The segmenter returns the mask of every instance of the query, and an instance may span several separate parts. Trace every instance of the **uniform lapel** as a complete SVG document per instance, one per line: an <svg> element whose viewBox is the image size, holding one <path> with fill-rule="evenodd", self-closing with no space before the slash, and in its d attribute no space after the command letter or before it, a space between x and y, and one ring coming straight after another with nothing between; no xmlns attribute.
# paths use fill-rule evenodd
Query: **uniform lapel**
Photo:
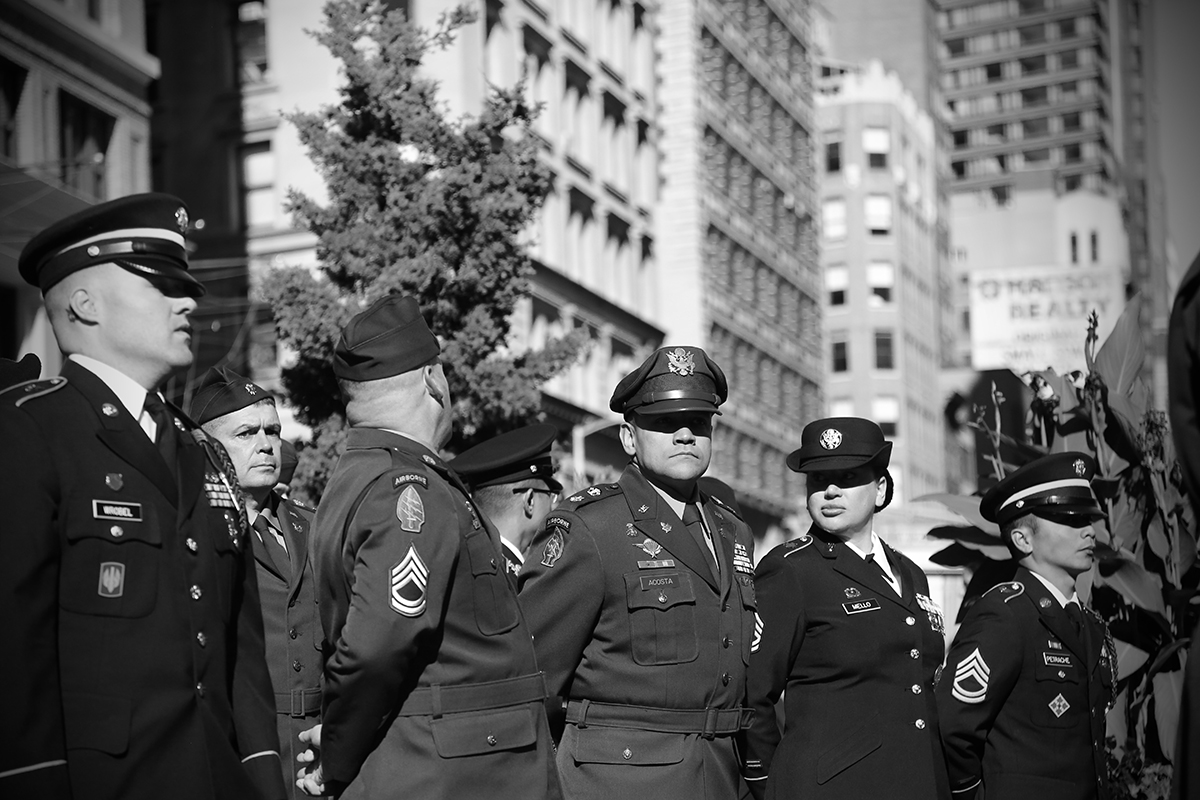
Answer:
<svg viewBox="0 0 1200 800"><path fill-rule="evenodd" d="M823 537L818 533L818 538L826 553L834 556L833 568L851 580L871 590L877 598L885 599L909 609L910 600L899 595L874 568L870 567L858 554L852 551L842 541ZM893 566L893 573L899 576L898 568ZM882 556L883 552L876 555Z"/></svg>
<svg viewBox="0 0 1200 800"><path fill-rule="evenodd" d="M289 595L294 595L298 590L302 579L307 557L308 523L304 516L295 512L290 502L276 495L277 501L276 516L280 523L290 556L291 572L289 583Z"/></svg>
<svg viewBox="0 0 1200 800"><path fill-rule="evenodd" d="M1025 594L1037 610L1041 623L1073 653L1090 671L1091 665L1084 640L1077 636L1066 612L1041 581L1025 568L1021 567L1026 574L1022 575L1020 569L1014 579L1020 581L1026 588Z"/></svg>
<svg viewBox="0 0 1200 800"><path fill-rule="evenodd" d="M153 483L173 506L177 506L178 494L171 470L167 469L157 448L116 396L101 379L82 366L68 360L63 367L62 374L85 398L94 409L102 427L97 434L99 439L120 458Z"/></svg>
<svg viewBox="0 0 1200 800"><path fill-rule="evenodd" d="M700 577L715 591L720 591L707 555L701 553L698 546L682 521L635 466L629 465L619 480L636 527L644 536L657 542L680 562ZM630 543L637 547L636 541Z"/></svg>
<svg viewBox="0 0 1200 800"><path fill-rule="evenodd" d="M710 503L702 495L701 510L712 534L719 563L721 591L723 596L731 587L733 578L733 554L732 531L722 512L714 504Z"/></svg>
<svg viewBox="0 0 1200 800"><path fill-rule="evenodd" d="M268 550L268 546L263 537L258 531L251 528L249 537L252 541L252 551L258 564L265 568L272 574L278 577L280 580L287 581L287 576L283 575Z"/></svg>
<svg viewBox="0 0 1200 800"><path fill-rule="evenodd" d="M183 433L177 429L173 432L179 438L178 459L180 511L185 517L190 514L198 499L204 482L207 458L204 448L195 441L191 434Z"/></svg>

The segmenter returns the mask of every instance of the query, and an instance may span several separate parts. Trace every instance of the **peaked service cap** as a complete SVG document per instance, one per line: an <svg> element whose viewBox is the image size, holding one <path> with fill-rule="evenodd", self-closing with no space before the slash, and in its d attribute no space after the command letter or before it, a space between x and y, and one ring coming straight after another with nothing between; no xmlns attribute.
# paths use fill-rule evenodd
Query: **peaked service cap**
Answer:
<svg viewBox="0 0 1200 800"><path fill-rule="evenodd" d="M562 491L562 485L554 477L551 449L558 432L554 425L542 423L523 427L499 435L467 449L448 463L473 489L522 481L534 478L543 480L552 491Z"/></svg>
<svg viewBox="0 0 1200 800"><path fill-rule="evenodd" d="M688 346L663 347L652 353L637 369L627 375L618 383L610 400L610 409L618 414L635 413L649 415L696 411L720 414L718 407L727 399L728 387L724 373L702 348Z"/></svg>
<svg viewBox="0 0 1200 800"><path fill-rule="evenodd" d="M1105 516L1091 488L1091 482L1096 473L1097 465L1092 456L1081 452L1064 452L1047 455L1025 465L1009 475L986 492L981 502L980 511L985 518L1002 526L1026 514L1077 516L1086 519L1098 519Z"/></svg>
<svg viewBox="0 0 1200 800"><path fill-rule="evenodd" d="M893 444L885 440L879 426L871 420L855 417L835 417L816 420L806 425L802 432L800 448L789 454L786 460L787 465L792 471L805 473L809 472L852 469L867 464L874 464L878 470L885 470L889 463Z"/></svg>

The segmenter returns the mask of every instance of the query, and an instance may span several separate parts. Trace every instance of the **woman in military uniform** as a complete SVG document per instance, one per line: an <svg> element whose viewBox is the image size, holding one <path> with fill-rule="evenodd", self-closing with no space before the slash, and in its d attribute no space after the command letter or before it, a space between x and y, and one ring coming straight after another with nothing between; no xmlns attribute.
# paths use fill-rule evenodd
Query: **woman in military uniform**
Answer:
<svg viewBox="0 0 1200 800"><path fill-rule="evenodd" d="M755 569L759 634L753 644L748 677L748 702L756 711L743 748L743 773L755 798L803 797L807 800L879 797L946 800L950 795L932 688L944 654L944 629L940 610L928 595L927 577L912 561L883 542L873 528L874 515L890 502L893 487L887 470L892 446L875 423L860 418L832 418L815 421L804 428L801 448L788 456L788 467L807 476L807 509L814 523L808 533L771 551ZM785 694L782 737L773 706Z"/></svg>

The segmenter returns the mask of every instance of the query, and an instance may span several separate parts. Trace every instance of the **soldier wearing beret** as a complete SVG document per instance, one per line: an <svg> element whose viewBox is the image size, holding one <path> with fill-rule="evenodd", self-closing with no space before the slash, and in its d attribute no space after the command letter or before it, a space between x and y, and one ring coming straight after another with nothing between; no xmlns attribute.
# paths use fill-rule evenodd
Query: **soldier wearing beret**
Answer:
<svg viewBox="0 0 1200 800"><path fill-rule="evenodd" d="M1105 624L1092 610L1082 610L1074 588L1077 577L1093 568L1095 539L1092 523L1104 515L1089 487L1096 464L1087 454L1070 452L1047 455L1012 473L983 496L981 514L1000 526L1004 540L1019 565L1014 581L994 586L970 608L955 638L937 691L943 739L955 798L985 797L989 800L1101 800L1108 797L1105 762L1105 713L1114 697L1116 654Z"/></svg>
<svg viewBox="0 0 1200 800"><path fill-rule="evenodd" d="M265 634L267 663L273 687L277 730L281 746L282 775L292 797L303 796L295 782L297 753L304 748L298 734L318 724L321 703L322 641L312 565L308 550L308 534L313 515L312 510L275 492L281 467L281 425L274 397L260 386L226 368L212 368L204 376L188 411L208 434L225 446L236 471L238 484L253 530L248 538L255 559Z"/></svg>
<svg viewBox="0 0 1200 800"><path fill-rule="evenodd" d="M745 777L755 798L905 798L927 800L950 797L934 699L934 684L944 653L942 612L930 597L926 576L916 564L884 542L874 530L874 515L889 504L893 488L887 470L892 447L874 421L858 418L828 418L809 423L802 432L801 447L788 456L787 467L806 475L807 509L813 523L807 534L774 549L760 561L755 574L759 622L749 670L749 699L755 713L743 753ZM781 735L773 708L784 695L784 727Z"/></svg>
<svg viewBox="0 0 1200 800"><path fill-rule="evenodd" d="M350 428L345 447L316 512L313 543L326 652L323 724L310 738L322 747L319 764L301 780L346 798L441 797L547 798L560 796L544 710L545 688L528 631L504 566L499 540L481 518L460 478L437 455L451 434L452 406L437 339L428 328L413 297L385 296L348 323L335 350L334 369L346 400Z"/></svg>
<svg viewBox="0 0 1200 800"><path fill-rule="evenodd" d="M624 416L619 439L631 462L617 482L591 486L567 498L552 512L532 546L520 576L520 596L552 694L566 699L566 724L558 750L558 767L565 795L574 798L650 797L696 799L737 797L739 782L734 736L746 722L745 673L754 628L753 539L745 523L731 509L698 489L697 481L710 464L713 417L728 394L725 375L700 347L671 347L658 350L616 386L609 408Z"/></svg>
<svg viewBox="0 0 1200 800"><path fill-rule="evenodd" d="M192 363L190 315L203 288L187 268L187 208L173 196L149 194L127 197L84 210L44 230L25 247L18 262L22 278L41 289L51 325L67 360L59 377L24 384L0 395L0 498L8 519L0 545L0 623L10 655L0 659L0 683L6 690L5 723L0 730L0 796L40 798L280 798L284 796L255 572L247 548L245 510L226 451L156 391L171 371Z"/></svg>
<svg viewBox="0 0 1200 800"><path fill-rule="evenodd" d="M467 484L477 507L496 528L503 548L507 570L515 583L524 561L524 554L535 533L541 528L546 516L557 502L562 486L554 477L551 449L558 430L550 424L535 424L504 433L466 450L451 461L450 466Z"/></svg>

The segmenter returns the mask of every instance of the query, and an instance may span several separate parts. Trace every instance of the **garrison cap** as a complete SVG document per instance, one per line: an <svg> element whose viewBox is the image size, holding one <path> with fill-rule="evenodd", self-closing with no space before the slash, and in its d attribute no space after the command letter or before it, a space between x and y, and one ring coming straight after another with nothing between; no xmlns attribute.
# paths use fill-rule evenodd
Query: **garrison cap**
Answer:
<svg viewBox="0 0 1200 800"><path fill-rule="evenodd" d="M880 470L885 470L889 464L892 447L892 443L885 440L881 429L876 423L868 419L853 417L837 417L817 420L806 425L802 432L801 447L787 456L786 463L792 471L805 473L809 472L852 469L867 464L873 464Z"/></svg>
<svg viewBox="0 0 1200 800"><path fill-rule="evenodd" d="M1096 473L1096 462L1090 455L1080 452L1063 452L1045 456L1023 466L992 487L983 497L980 508L983 517L1002 526L1026 514L1041 516L1075 516L1084 519L1101 519L1104 513L1091 489L1091 481Z"/></svg>
<svg viewBox="0 0 1200 800"><path fill-rule="evenodd" d="M335 350L333 365L337 378L359 382L377 380L405 373L426 364L441 353L440 345L421 314L417 301L411 296L389 294L378 299L368 308L351 319L343 329Z"/></svg>
<svg viewBox="0 0 1200 800"><path fill-rule="evenodd" d="M701 348L687 346L662 347L653 353L636 369L619 382L610 400L610 409L618 414L635 413L649 415L696 411L720 414L718 407L727 399L728 385L723 371Z"/></svg>
<svg viewBox="0 0 1200 800"><path fill-rule="evenodd" d="M289 440L281 439L280 468L278 483L290 484L298 465L298 455L295 447Z"/></svg>
<svg viewBox="0 0 1200 800"><path fill-rule="evenodd" d="M227 368L213 367L206 372L189 406L189 415L200 425L265 400L275 403L273 395L248 379Z"/></svg>
<svg viewBox="0 0 1200 800"><path fill-rule="evenodd" d="M550 450L557 435L557 427L545 423L527 426L510 431L471 447L448 463L472 489L518 482L535 478L543 480L551 490L559 492L563 485L553 478L554 470Z"/></svg>
<svg viewBox="0 0 1200 800"><path fill-rule="evenodd" d="M186 295L198 297L205 293L205 288L196 277L188 272L188 256L184 237L189 219L187 207L178 197L160 193L144 193L121 198L87 208L63 219L40 232L24 248L19 259L19 272L25 281L45 292L70 274L102 263L114 263L133 273L149 279L165 279L176 283Z"/></svg>

